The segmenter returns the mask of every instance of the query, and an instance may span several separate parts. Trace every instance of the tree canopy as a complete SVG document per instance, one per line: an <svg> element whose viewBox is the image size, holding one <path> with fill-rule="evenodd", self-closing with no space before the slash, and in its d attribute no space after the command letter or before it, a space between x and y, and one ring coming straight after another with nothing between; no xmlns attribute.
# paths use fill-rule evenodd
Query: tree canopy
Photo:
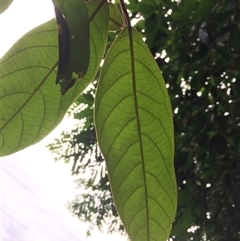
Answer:
<svg viewBox="0 0 240 241"><path fill-rule="evenodd" d="M155 58L164 76L172 104L175 133L175 153L174 162L178 188L178 207L176 217L170 237L174 240L181 241L186 240L235 241L240 240L240 110L240 46L239 42L240 32L239 22L240 6L237 0L228 1L188 0L177 1L155 0L147 0L141 1L129 0L127 7L131 13L131 18L139 20L135 26L142 34L152 54ZM92 111L94 107L95 89L98 81L97 77L91 88L79 97L69 111L79 120L79 125L69 133L65 133L48 147L55 153L57 160L62 159L73 164L71 172L79 178L79 185L86 187L86 193L77 197L69 205L70 210L82 220L88 221L92 225L101 226L103 222L107 222L110 232L119 231L124 233L124 229L120 221L112 199L108 176L103 157L100 152L96 138ZM87 180L80 177L85 172L91 172L91 177ZM109 35L109 46L115 36L115 32Z"/></svg>

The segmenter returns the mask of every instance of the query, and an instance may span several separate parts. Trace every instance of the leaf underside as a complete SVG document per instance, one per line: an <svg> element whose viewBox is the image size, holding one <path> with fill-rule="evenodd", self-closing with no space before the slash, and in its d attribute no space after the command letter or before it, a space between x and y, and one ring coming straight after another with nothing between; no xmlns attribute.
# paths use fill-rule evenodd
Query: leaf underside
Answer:
<svg viewBox="0 0 240 241"><path fill-rule="evenodd" d="M109 12L109 28L108 26L109 31L116 31L123 27L124 25L123 18L118 8L115 4L109 3L108 2Z"/></svg>
<svg viewBox="0 0 240 241"><path fill-rule="evenodd" d="M94 78L97 72L105 50L107 38L108 20L108 9L106 3L91 22L90 25L91 36L90 41L90 63L86 75L73 86L63 98L59 93L59 89L55 84L57 63L58 59L57 27L55 19L48 22L34 29L20 39L7 53L2 60L0 71L0 82L1 90L0 95L1 111L0 134L0 155L3 156L11 154L27 147L41 140L60 123L70 105L88 85ZM87 4L90 16L100 1L92 1Z"/></svg>
<svg viewBox="0 0 240 241"><path fill-rule="evenodd" d="M162 77L159 68L141 37L133 27L130 32L125 28L118 36L107 54L101 74L95 101L95 121L98 140L102 152L105 157L115 204L131 241L166 241L171 230L171 225L175 217L177 193L173 163L173 156L174 148L173 133L172 112L168 94Z"/></svg>

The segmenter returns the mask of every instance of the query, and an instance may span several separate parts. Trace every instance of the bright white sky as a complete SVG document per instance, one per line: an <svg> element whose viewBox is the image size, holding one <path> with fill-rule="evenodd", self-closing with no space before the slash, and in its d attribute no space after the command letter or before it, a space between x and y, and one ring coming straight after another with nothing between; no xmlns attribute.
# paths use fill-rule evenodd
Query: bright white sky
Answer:
<svg viewBox="0 0 240 241"><path fill-rule="evenodd" d="M84 237L86 231L87 225L73 218L66 210L65 204L72 199L80 191L75 189L75 184L71 175L71 165L65 164L61 162L54 162L50 152L44 147L48 144L52 142L54 138L58 138L62 131L71 129L74 124L73 120L65 118L63 122L46 138L37 144L15 154L2 158L1 157L2 173L5 170L12 170L14 166L18 170L15 175L21 175L21 170L25 176L25 172L29 177L28 181L36 184L38 191L36 195L43 199L46 204L55 211L66 217L67 225L71 226L73 232L79 228L81 232L81 237ZM7 11L0 15L0 31L1 35L0 42L0 58L4 55L13 44L23 35L36 26L49 20L54 17L54 14L51 0L14 0L14 1ZM3 203L5 198L4 193L7 193L9 200L18 199L20 200L16 193L17 189L9 191L10 184L7 178L4 179L4 174L1 183L1 190ZM103 234L95 230L90 238L87 238L88 241L103 240L108 241L112 240L117 241L126 241L126 238L122 237ZM21 202L16 205L21 209ZM4 230L1 230L1 235L4 235ZM11 192L16 196L9 196ZM12 205L11 209L14 209L14 201ZM21 219L17 221L21 224ZM2 213L6 210L1 210Z"/></svg>
<svg viewBox="0 0 240 241"><path fill-rule="evenodd" d="M0 27L1 31L0 46L0 57L2 57L9 48L23 35L33 28L49 20L54 17L54 13L51 0L14 0L12 4L5 12L0 15Z"/></svg>

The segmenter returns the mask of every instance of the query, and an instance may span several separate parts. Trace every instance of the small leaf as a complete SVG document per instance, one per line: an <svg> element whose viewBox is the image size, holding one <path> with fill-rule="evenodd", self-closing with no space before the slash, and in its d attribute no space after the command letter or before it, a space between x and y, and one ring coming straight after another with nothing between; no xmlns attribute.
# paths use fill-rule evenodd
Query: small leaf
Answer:
<svg viewBox="0 0 240 241"><path fill-rule="evenodd" d="M12 4L13 0L0 0L0 14L1 14L5 11L6 11L8 7Z"/></svg>
<svg viewBox="0 0 240 241"><path fill-rule="evenodd" d="M25 148L41 140L52 130L59 124L70 106L73 102L94 78L98 71L100 63L104 54L107 41L108 19L108 9L106 3L95 16L91 22L91 36L90 40L91 48L90 54L91 56L88 71L84 77L74 85L64 97L59 94L59 90L55 87L56 70L58 57L57 30L56 21L52 20L34 29L20 39L7 53L1 61L0 76L0 83L1 89L0 93L1 113L2 118L0 124L0 156L8 155ZM89 15L93 13L100 1L88 2Z"/></svg>
<svg viewBox="0 0 240 241"><path fill-rule="evenodd" d="M124 23L123 18L118 8L115 4L109 3L108 2L109 12L109 31L116 31L120 29L124 26Z"/></svg>
<svg viewBox="0 0 240 241"><path fill-rule="evenodd" d="M175 215L177 194L173 162L174 146L172 112L170 102L163 78L157 65L146 45L137 31L133 27L129 32L126 27L117 37L107 54L101 73L95 101L95 122L98 140L102 152L105 157L115 204L125 228L132 241L148 241L153 240L164 241L168 238Z"/></svg>
<svg viewBox="0 0 240 241"><path fill-rule="evenodd" d="M89 64L90 53L89 38L90 34L88 10L84 0L67 0L69 1L61 0L54 0L56 17L57 22L59 31L59 62L56 83L60 83L61 87L61 93L64 95L75 83L77 79L82 77L86 74Z"/></svg>

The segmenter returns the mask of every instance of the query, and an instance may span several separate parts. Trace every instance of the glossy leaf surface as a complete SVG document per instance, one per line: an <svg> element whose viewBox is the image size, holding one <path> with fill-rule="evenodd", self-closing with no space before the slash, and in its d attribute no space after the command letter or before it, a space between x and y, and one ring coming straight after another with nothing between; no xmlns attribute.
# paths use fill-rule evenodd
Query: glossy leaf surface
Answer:
<svg viewBox="0 0 240 241"><path fill-rule="evenodd" d="M174 146L173 133L172 112L168 94L159 68L141 37L133 27L129 33L127 28L120 33L107 54L102 71L95 101L95 118L98 141L102 152L106 160L114 200L124 226L132 241L148 241L153 240L164 241L168 238L175 215L177 202L177 195L173 161Z"/></svg>
<svg viewBox="0 0 240 241"><path fill-rule="evenodd" d="M94 78L97 72L105 50L107 36L108 20L108 11L107 4L101 8L99 13L95 16L91 22L91 36L90 40L91 50L90 54L91 58L87 74L71 88L65 96L61 97L59 90L55 84L57 63L58 59L57 27L55 19L48 22L34 29L20 39L2 59L2 68L0 68L0 87L1 85L0 101L2 106L1 111L2 119L0 125L0 151L1 156L9 155L39 141L43 138L60 123L70 105L88 85ZM87 4L90 16L100 1L95 1Z"/></svg>

